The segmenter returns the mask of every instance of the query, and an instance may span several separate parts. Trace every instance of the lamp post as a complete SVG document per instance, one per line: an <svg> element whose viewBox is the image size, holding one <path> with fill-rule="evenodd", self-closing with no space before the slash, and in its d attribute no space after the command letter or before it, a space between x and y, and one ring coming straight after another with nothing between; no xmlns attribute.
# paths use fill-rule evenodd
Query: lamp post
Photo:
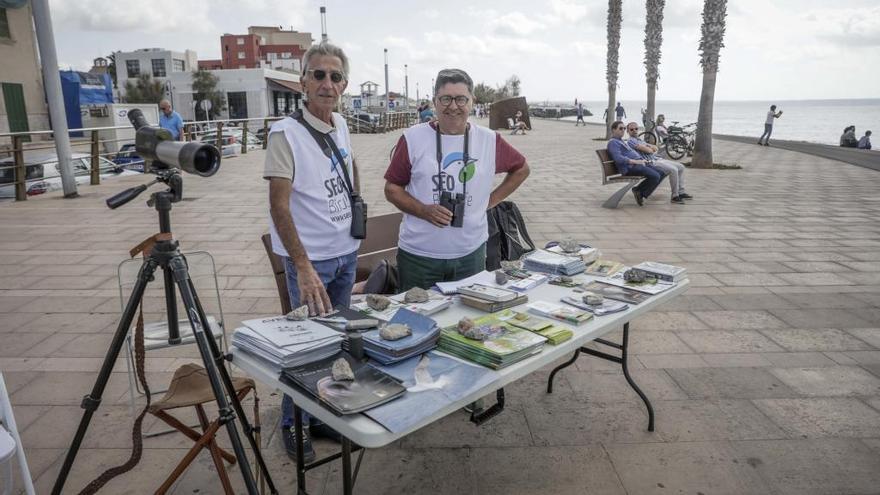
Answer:
<svg viewBox="0 0 880 495"><path fill-rule="evenodd" d="M384 50L384 58L385 66L384 64L385 78L385 86L386 90L385 101L385 111L388 112L389 110L389 97L390 93L389 86L388 60L388 51L386 47Z"/></svg>
<svg viewBox="0 0 880 495"><path fill-rule="evenodd" d="M410 107L410 102L408 94L408 64L405 64L405 91L406 107L408 111Z"/></svg>
<svg viewBox="0 0 880 495"><path fill-rule="evenodd" d="M320 10L321 20L322 38L322 42L327 42L326 16L326 7L321 5Z"/></svg>
<svg viewBox="0 0 880 495"><path fill-rule="evenodd" d="M421 103L420 102L419 87L419 84L420 83L416 82L417 102Z"/></svg>

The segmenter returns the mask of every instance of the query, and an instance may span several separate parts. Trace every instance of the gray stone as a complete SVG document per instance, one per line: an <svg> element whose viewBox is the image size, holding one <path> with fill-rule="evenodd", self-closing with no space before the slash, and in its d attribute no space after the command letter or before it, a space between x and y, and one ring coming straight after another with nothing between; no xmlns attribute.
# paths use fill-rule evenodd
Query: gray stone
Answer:
<svg viewBox="0 0 880 495"><path fill-rule="evenodd" d="M749 399L767 397L792 397L796 394L785 384L764 369L756 368L706 368L704 369L671 369L666 371L678 385L692 398L740 398Z"/></svg>
<svg viewBox="0 0 880 495"><path fill-rule="evenodd" d="M863 341L841 330L835 329L769 329L762 331L762 333L789 351L830 351L865 350L872 348Z"/></svg>
<svg viewBox="0 0 880 495"><path fill-rule="evenodd" d="M657 413L657 430L666 442L700 441L734 439L761 439L786 438L787 434L771 421L748 400L732 400L719 399L713 400L660 401L654 403Z"/></svg>
<svg viewBox="0 0 880 495"><path fill-rule="evenodd" d="M749 352L779 352L784 350L759 332L748 330L731 330L727 331L715 331L683 332L678 336L691 348L700 353L726 353Z"/></svg>
<svg viewBox="0 0 880 495"><path fill-rule="evenodd" d="M766 493L778 493L784 495L825 495L833 493L875 493L880 485L880 457L857 439L814 439L751 441L733 442L739 464L749 466L764 479L769 486Z"/></svg>
<svg viewBox="0 0 880 495"><path fill-rule="evenodd" d="M850 396L854 395L867 396L880 394L880 379L860 368L848 366L839 366L835 367L809 368L774 368L769 371L787 385L801 394L809 396Z"/></svg>
<svg viewBox="0 0 880 495"><path fill-rule="evenodd" d="M716 329L736 329L740 330L774 328L781 328L787 325L766 311L702 311L693 313L695 316L705 323L708 327Z"/></svg>
<svg viewBox="0 0 880 495"><path fill-rule="evenodd" d="M806 399L758 399L754 401L755 405L775 423L793 437L815 438L822 437L870 437L880 434L880 413L855 398L808 398Z"/></svg>

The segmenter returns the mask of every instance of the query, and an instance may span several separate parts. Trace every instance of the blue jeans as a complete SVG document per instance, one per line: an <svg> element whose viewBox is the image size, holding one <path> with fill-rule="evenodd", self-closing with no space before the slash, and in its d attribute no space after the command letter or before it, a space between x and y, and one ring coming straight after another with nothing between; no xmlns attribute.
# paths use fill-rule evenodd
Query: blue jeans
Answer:
<svg viewBox="0 0 880 495"><path fill-rule="evenodd" d="M662 173L653 168L642 165L630 165L628 172L623 175L634 176L644 176L645 178L637 187L632 189L639 191L643 198L648 198L659 184L664 176Z"/></svg>
<svg viewBox="0 0 880 495"><path fill-rule="evenodd" d="M312 265L323 283L333 306L350 306L351 292L355 280L357 261L357 251L340 257L319 261L311 261ZM297 274L292 259L285 257L284 261L288 292L291 307L295 309L300 305L300 295L297 280ZM289 428L293 426L293 401L291 397L285 394L282 400L282 428ZM311 423L317 424L317 421L312 419L304 410L302 414L304 428Z"/></svg>

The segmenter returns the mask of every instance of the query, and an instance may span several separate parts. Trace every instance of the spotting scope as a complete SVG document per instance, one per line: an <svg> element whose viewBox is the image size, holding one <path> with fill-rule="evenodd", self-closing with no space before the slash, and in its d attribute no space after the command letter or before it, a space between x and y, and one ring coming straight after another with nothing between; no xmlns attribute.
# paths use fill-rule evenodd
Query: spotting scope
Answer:
<svg viewBox="0 0 880 495"><path fill-rule="evenodd" d="M151 169L159 169L178 168L188 173L206 177L213 175L219 170L220 162L220 154L217 148L208 144L193 142L186 143L175 141L169 130L158 127L153 127L149 125L141 110L137 109L128 110L128 117L136 131L135 142L136 152L146 161L145 172Z"/></svg>

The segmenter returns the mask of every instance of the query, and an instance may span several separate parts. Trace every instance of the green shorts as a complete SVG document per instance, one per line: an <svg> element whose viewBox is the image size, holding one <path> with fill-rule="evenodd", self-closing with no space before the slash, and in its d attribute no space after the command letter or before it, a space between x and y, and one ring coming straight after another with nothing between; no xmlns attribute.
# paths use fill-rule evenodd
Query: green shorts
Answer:
<svg viewBox="0 0 880 495"><path fill-rule="evenodd" d="M429 288L437 282L455 281L465 278L485 270L486 254L486 247L485 243L474 251L462 257L453 259L440 259L418 256L400 249L397 253L397 262L399 278L399 291L405 291L413 287Z"/></svg>

